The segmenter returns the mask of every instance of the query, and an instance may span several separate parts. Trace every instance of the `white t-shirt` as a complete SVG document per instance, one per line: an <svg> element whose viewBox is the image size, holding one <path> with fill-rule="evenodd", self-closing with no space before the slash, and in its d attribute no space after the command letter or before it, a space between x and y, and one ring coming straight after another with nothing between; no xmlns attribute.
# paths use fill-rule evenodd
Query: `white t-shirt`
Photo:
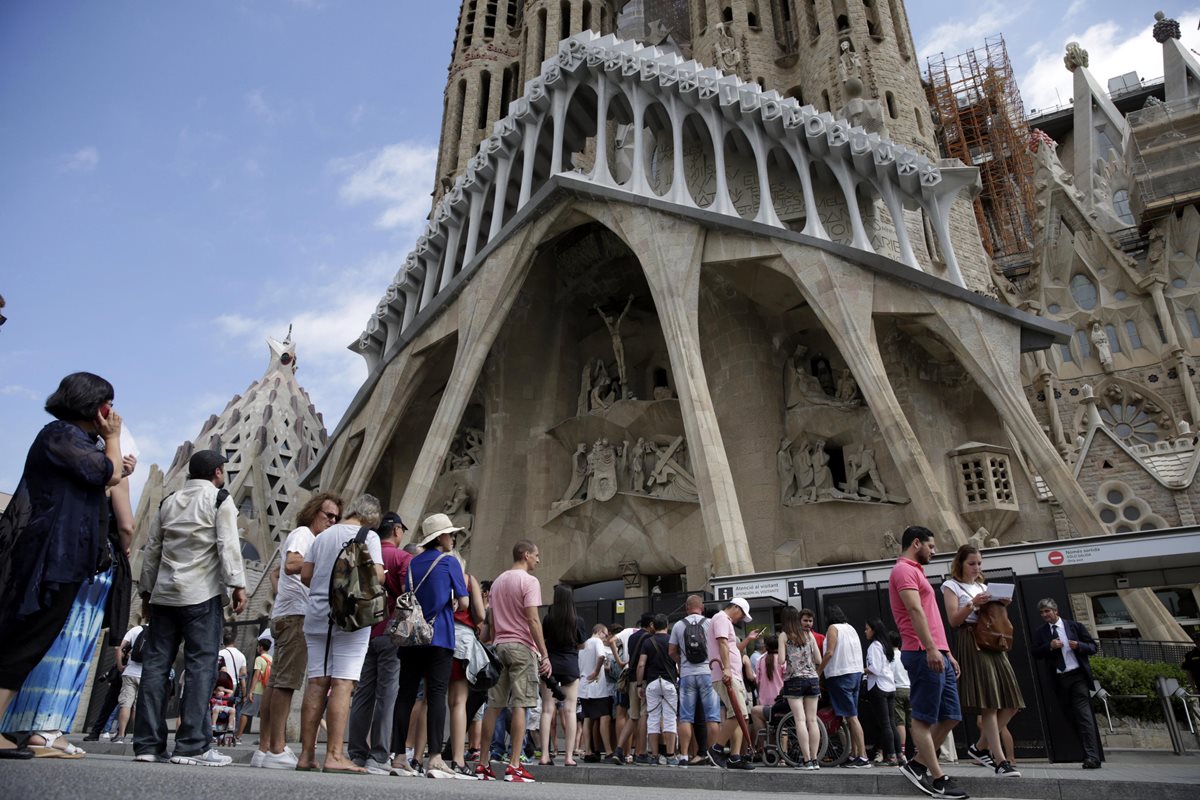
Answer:
<svg viewBox="0 0 1200 800"><path fill-rule="evenodd" d="M130 656L122 674L122 676L131 678L138 679L142 676L142 663L139 661L134 661ZM132 628L124 635L122 642L122 649L127 642L129 644L132 652L133 645L137 638L144 630L143 626L138 625ZM142 642L143 656L146 642Z"/></svg>
<svg viewBox="0 0 1200 800"><path fill-rule="evenodd" d="M334 564L345 543L355 538L360 526L351 524L339 524L330 527L312 542L305 556L305 563L313 563L314 569L309 588L304 627L306 633L325 635L329 630L329 582ZM382 566L383 562L380 539L373 530L366 536L366 542L372 562ZM369 635L369 628L363 628L365 632Z"/></svg>
<svg viewBox="0 0 1200 800"><path fill-rule="evenodd" d="M941 584L943 589L950 588L957 598L960 606L969 605L974 597L987 591L986 585L981 583L966 583L953 579L948 579ZM977 622L977 612L973 610L964 621L964 625Z"/></svg>
<svg viewBox="0 0 1200 800"><path fill-rule="evenodd" d="M872 641L868 648L866 658L868 690L877 687L884 693L893 693L896 689L896 684L893 676L891 663L887 660L882 643L877 641Z"/></svg>
<svg viewBox="0 0 1200 800"><path fill-rule="evenodd" d="M901 658L901 653L899 649L894 649L893 654L893 658L891 663L893 680L897 689L902 688L910 688L911 685L909 676L906 669L903 665Z"/></svg>
<svg viewBox="0 0 1200 800"><path fill-rule="evenodd" d="M243 675L247 665L247 660L245 656L239 649L234 646L223 646L218 653L218 658L223 658L224 664L222 671L230 675L236 687L239 677ZM245 673L245 677L248 679L249 675Z"/></svg>
<svg viewBox="0 0 1200 800"><path fill-rule="evenodd" d="M579 694L580 699L597 699L607 697L610 692L607 670L602 666L595 681L587 680L596 669L598 660L611 656L611 651L608 646L597 637L591 636L579 652L580 683Z"/></svg>
<svg viewBox="0 0 1200 800"><path fill-rule="evenodd" d="M299 574L293 575L286 574L285 566L288 553L295 552L304 558L316 537L307 526L302 526L289 533L281 552L280 565L280 576L275 604L272 610L272 617L278 617L305 614L309 596L309 589L301 582Z"/></svg>

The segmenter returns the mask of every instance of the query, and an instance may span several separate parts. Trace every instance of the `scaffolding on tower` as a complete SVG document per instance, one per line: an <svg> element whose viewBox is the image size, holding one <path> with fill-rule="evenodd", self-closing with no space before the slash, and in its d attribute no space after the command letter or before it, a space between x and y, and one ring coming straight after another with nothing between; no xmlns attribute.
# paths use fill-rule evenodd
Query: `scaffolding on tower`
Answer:
<svg viewBox="0 0 1200 800"><path fill-rule="evenodd" d="M954 56L942 54L928 58L926 90L942 154L979 168L983 190L973 202L983 244L998 269L1011 276L1027 271L1032 251L1032 221L1034 213L1033 159L1028 148L1029 135L1023 104L1002 35L986 38L984 47Z"/></svg>

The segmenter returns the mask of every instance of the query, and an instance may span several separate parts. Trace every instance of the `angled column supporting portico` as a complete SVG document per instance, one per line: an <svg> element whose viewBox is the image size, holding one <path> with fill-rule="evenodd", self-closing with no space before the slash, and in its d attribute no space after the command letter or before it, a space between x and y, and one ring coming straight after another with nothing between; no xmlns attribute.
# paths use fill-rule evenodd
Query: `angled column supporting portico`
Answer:
<svg viewBox="0 0 1200 800"><path fill-rule="evenodd" d="M913 523L925 525L940 535L948 535L956 546L967 541L967 531L961 519L945 496L931 464L894 392L876 342L872 314L874 292L887 290L869 273L823 252L792 244L780 244L783 260L816 315L850 367L862 395L878 423L880 432L896 465L906 465L901 471L915 511Z"/></svg>

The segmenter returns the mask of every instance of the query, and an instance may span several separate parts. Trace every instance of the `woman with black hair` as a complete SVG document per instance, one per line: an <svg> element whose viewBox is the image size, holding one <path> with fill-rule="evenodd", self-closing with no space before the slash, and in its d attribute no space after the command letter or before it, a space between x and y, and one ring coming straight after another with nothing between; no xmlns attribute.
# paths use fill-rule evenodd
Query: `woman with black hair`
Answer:
<svg viewBox="0 0 1200 800"><path fill-rule="evenodd" d="M6 644L0 651L0 716L4 715L27 676L42 659L64 627L81 587L112 565L106 549L107 513L105 490L118 484L124 475L120 446L121 416L113 410L114 391L110 383L97 375L81 372L66 376L46 402L45 410L57 419L42 428L29 449L21 482L5 515L4 536L0 538L0 566L0 640ZM0 736L0 758L31 758L34 752Z"/></svg>
<svg viewBox="0 0 1200 800"><path fill-rule="evenodd" d="M884 766L898 766L901 751L898 732L895 725L895 708L896 688L892 665L894 650L886 628L879 618L872 618L865 624L864 633L869 644L867 649L865 669L869 701L873 714L878 737L876 746L884 751Z"/></svg>
<svg viewBox="0 0 1200 800"><path fill-rule="evenodd" d="M543 622L543 629L551 667L551 679L560 685L562 693L560 722L564 732L565 747L564 762L565 766L575 766L574 752L577 726L576 709L580 679L579 650L588 637L584 622L577 614L573 601L573 592L569 586L557 585L554 589L553 601ZM553 753L555 742L551 740L551 726L556 710L556 701L547 682L542 680L542 710L540 727L542 750L540 765L553 764Z"/></svg>

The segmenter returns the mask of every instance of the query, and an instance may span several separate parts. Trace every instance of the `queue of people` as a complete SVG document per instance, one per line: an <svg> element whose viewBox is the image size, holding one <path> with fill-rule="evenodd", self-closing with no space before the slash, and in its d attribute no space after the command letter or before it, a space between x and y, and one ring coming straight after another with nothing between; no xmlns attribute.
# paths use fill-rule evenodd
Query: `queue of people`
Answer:
<svg viewBox="0 0 1200 800"><path fill-rule="evenodd" d="M821 769L818 703L824 696L850 737L846 768L895 767L925 795L967 797L940 768L936 753L966 711L978 715L980 735L967 754L1002 777L1019 777L1008 724L1025 705L1005 648L980 643L981 620L1009 602L989 592L978 548L960 546L941 592L956 644L952 647L925 567L937 550L933 533L917 525L906 529L888 585L894 632L879 618L863 620L862 637L837 606L826 607L827 631L815 632L813 611L787 607L778 626L737 630L754 622L747 600L735 597L709 617L702 597L688 596L681 620L645 613L636 628L583 624L567 586L558 586L543 619L538 546L525 539L512 546L512 566L488 584L473 577L456 545L461 529L445 514L429 515L412 538L403 521L368 493L348 501L328 491L310 497L279 550L273 617L250 666L224 625L248 603L234 504L225 488L225 457L208 449L191 455L186 485L163 500L150 532L138 581L146 624L113 641L128 617L132 582L128 560L132 526L127 480L137 461L120 453L121 419L108 381L85 372L67 376L45 406L55 418L34 440L14 504L4 517L11 540L0 582L0 687L0 758L80 758L84 752L64 739L76 713L92 646L104 625L118 664L109 681L121 739L132 722L134 761L222 767L232 761L214 746L214 725L232 693L244 698L243 716L260 715L262 732L252 768L530 783L529 740L544 766L585 761L754 770L755 733L790 712L797 737L798 769ZM1101 766L1087 691L1095 642L1082 624L1060 618L1053 599L1038 603L1045 625L1034 633L1033 654L1049 664L1085 752L1084 768ZM173 749L168 750L167 701L176 692L172 667L182 646L184 668ZM302 692L300 753L286 744L286 724L296 692ZM865 697L876 753L868 752L859 699ZM328 742L321 761L315 747L322 725Z"/></svg>

